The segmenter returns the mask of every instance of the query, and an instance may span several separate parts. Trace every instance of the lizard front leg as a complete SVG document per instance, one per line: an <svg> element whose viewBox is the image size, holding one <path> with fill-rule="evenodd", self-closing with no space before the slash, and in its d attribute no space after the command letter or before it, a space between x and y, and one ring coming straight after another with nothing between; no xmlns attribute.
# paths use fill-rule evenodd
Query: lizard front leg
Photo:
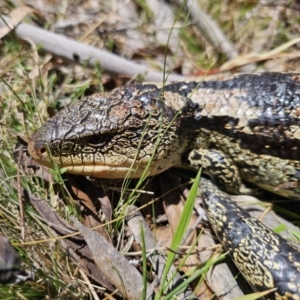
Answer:
<svg viewBox="0 0 300 300"><path fill-rule="evenodd" d="M229 193L236 194L252 194L253 192L251 189L247 188L243 185L241 176L237 167L234 163L230 157L226 156L226 154L219 150L209 149L193 149L189 154L188 158L190 166L197 169L202 168L204 174L208 175L215 183L218 186Z"/></svg>

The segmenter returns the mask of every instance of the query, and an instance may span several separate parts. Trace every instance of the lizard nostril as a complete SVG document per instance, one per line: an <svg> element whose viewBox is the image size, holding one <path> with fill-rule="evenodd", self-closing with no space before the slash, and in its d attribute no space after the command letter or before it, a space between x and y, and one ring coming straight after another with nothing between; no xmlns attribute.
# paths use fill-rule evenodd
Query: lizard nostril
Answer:
<svg viewBox="0 0 300 300"><path fill-rule="evenodd" d="M28 144L28 151L31 156L35 159L37 159L41 158L46 151L47 151L46 147L46 143L42 142L39 142L31 141Z"/></svg>
<svg viewBox="0 0 300 300"><path fill-rule="evenodd" d="M35 144L35 148L36 152L40 152L38 153L43 154L45 151L46 153L46 149L43 143L43 145L38 145L38 146L37 148L37 144Z"/></svg>

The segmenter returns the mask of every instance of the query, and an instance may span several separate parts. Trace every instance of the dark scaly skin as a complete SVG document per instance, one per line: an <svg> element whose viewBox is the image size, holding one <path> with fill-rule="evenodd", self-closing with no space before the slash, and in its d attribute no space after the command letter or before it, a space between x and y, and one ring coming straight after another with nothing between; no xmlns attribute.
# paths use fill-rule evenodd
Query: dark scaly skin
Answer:
<svg viewBox="0 0 300 300"><path fill-rule="evenodd" d="M148 175L154 175L174 166L181 166L189 160L189 165L198 170L199 165L204 166L204 172L212 176L221 188L236 195L241 192L241 178L262 188L289 198L299 198L300 192L299 182L300 178L300 82L298 74L264 73L260 75L243 75L215 80L196 82L167 84L162 90L155 85L128 85L108 93L98 94L76 102L60 112L33 135L29 147L29 152L40 163L48 166L52 164L45 147L50 149L54 161L58 166L67 168L70 173L80 174L84 173L91 176L109 178L140 177L152 156L152 163Z"/></svg>
<svg viewBox="0 0 300 300"><path fill-rule="evenodd" d="M237 194L245 191L241 184L243 179L262 188L289 198L299 198L300 192L299 182L300 178L300 121L300 74L263 73L259 75L242 75L234 77L222 77L212 80L187 83L183 82L167 84L162 88L153 84L141 85L129 85L107 93L99 94L78 101L61 111L34 133L28 147L29 153L41 164L51 166L53 162L73 173L105 178L123 178L127 176L137 178L143 175L155 175L173 166L182 166L187 165L195 169L203 168L203 172L211 176L217 185L228 192ZM279 279L287 286L293 280L284 272ZM259 262L268 261L264 253L260 253ZM263 229L261 234L268 237L272 232ZM227 211L220 212L224 218ZM298 299L281 297L277 299ZM267 289L266 285L261 289Z"/></svg>
<svg viewBox="0 0 300 300"><path fill-rule="evenodd" d="M268 299L299 299L300 295L300 252L287 242L279 235L275 233L249 214L230 199L228 195L221 191L209 180L204 178L201 180L202 196L204 200L208 217L212 227L223 246L230 254L238 268L255 291L262 291L269 289L278 288L275 292L265 297Z"/></svg>

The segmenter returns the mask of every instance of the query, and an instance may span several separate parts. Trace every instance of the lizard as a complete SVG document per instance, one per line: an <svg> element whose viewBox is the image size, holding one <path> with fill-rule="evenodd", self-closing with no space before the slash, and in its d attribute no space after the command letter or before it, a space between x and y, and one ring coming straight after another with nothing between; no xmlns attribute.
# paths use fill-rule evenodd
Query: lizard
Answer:
<svg viewBox="0 0 300 300"><path fill-rule="evenodd" d="M243 185L244 181L271 192L292 199L298 199L300 194L300 74L288 73L263 73L259 74L244 74L236 76L219 76L213 79L185 82L177 82L165 84L132 84L117 88L111 92L99 93L77 101L60 111L33 134L28 146L29 154L41 164L50 167L55 164L71 173L103 178L138 178L142 176L153 176L172 167L187 167L197 170L202 167L203 173L208 175L220 189L234 195L251 191ZM270 264L269 269L274 276L279 276L279 281L284 281L286 289L279 289L275 299L300 299L300 280L297 275L296 284L287 274L278 275L264 253L260 253L257 263ZM271 232L262 227L262 235L270 236ZM225 218L228 210L224 208L220 218ZM298 260L290 262L297 270ZM212 194L205 193L207 202ZM293 248L294 256L298 257L297 250ZM252 228L250 222L247 226L249 232ZM264 283L261 287L267 289L268 285ZM221 204L224 197L218 196ZM294 284L292 291L287 287ZM223 223L222 228L227 228ZM290 248L285 253L290 253Z"/></svg>

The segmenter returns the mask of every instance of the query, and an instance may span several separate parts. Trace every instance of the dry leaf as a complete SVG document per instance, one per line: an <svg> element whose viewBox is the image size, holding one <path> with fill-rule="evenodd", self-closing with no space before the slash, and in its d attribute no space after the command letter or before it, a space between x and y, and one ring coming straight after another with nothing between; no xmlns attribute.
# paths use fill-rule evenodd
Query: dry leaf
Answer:
<svg viewBox="0 0 300 300"><path fill-rule="evenodd" d="M133 300L140 300L142 295L144 285L142 275L116 250L114 246L109 243L100 235L94 231L83 226L77 219L73 218L74 223L81 233L86 241L93 255L93 259L109 281L121 292L126 299ZM150 299L152 295L153 290L151 286L147 284L147 295L146 299Z"/></svg>

